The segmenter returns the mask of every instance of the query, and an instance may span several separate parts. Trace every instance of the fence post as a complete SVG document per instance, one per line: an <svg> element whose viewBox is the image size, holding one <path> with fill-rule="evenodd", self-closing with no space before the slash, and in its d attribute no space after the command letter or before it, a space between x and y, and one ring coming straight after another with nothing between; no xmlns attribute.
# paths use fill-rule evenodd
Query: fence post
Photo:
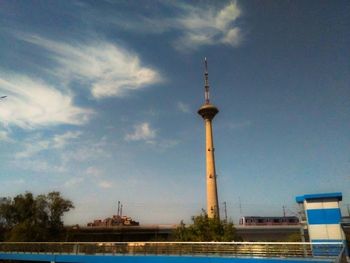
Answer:
<svg viewBox="0 0 350 263"><path fill-rule="evenodd" d="M74 244L73 247L73 254L76 254L76 256L79 252L79 244Z"/></svg>

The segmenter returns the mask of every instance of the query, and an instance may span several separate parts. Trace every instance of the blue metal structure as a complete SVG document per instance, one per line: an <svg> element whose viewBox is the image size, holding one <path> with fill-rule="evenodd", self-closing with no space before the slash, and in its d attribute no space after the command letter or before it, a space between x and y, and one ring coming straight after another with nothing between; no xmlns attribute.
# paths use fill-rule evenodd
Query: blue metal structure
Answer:
<svg viewBox="0 0 350 263"><path fill-rule="evenodd" d="M308 231L311 242L343 242L346 247L345 235L341 226L341 221L342 217L339 203L342 199L342 193L338 192L333 193L309 194L296 197L296 202L303 205L307 221ZM339 254L339 247L335 246L329 245L329 247L334 254ZM313 246L313 254L316 255L322 253L317 246ZM346 254L347 250L345 246Z"/></svg>
<svg viewBox="0 0 350 263"><path fill-rule="evenodd" d="M59 262L76 263L76 262L83 263L249 263L277 263L281 262L296 263L327 263L334 262L334 259L329 258L323 259L289 259L281 258L283 259L269 258L239 258L225 257L185 256L117 256L105 255L101 256L93 255L52 255L30 254L0 254L0 259L5 260L31 261L42 262L54 262L61 263Z"/></svg>
<svg viewBox="0 0 350 263"><path fill-rule="evenodd" d="M315 262L319 263L324 262L340 262L342 253L334 254L334 249L339 252L343 251L343 243L313 243L291 242L140 242L94 243L88 242L84 243L66 242L57 243L33 242L4 242L0 244L0 260L15 260L19 261L83 263L113 262L120 263L140 262L145 263L198 263L244 263L248 262L259 263L277 263L281 262L298 263ZM312 253L312 249L317 244L320 253L315 257Z"/></svg>

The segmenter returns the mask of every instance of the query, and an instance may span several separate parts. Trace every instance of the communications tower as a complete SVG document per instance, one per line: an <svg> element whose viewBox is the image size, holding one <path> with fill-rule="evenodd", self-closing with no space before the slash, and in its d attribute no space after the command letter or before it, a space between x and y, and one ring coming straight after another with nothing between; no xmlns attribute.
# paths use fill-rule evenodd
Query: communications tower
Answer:
<svg viewBox="0 0 350 263"><path fill-rule="evenodd" d="M204 75L205 83L205 102L198 111L198 114L201 115L204 120L205 125L206 137L206 173L207 195L207 212L209 218L220 218L219 214L218 195L216 177L215 163L214 148L213 140L212 121L215 116L219 111L214 105L210 103L209 94L208 71L207 59L205 57L205 71Z"/></svg>

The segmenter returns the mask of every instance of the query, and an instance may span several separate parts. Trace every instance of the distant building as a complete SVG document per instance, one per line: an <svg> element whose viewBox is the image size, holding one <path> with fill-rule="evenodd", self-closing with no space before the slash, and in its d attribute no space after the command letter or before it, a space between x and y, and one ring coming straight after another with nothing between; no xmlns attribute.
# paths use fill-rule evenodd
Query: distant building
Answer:
<svg viewBox="0 0 350 263"><path fill-rule="evenodd" d="M117 215L113 215L113 216L111 219L110 217L106 218L103 220L97 219L87 224L88 227L104 227L123 226L138 226L139 224L140 223L131 219L133 218L130 217Z"/></svg>

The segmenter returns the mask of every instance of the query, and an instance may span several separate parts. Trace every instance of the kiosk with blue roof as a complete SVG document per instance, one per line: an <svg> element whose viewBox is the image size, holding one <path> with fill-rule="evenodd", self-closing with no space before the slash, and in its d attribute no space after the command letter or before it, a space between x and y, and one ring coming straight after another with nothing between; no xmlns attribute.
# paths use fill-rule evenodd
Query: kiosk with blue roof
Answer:
<svg viewBox="0 0 350 263"><path fill-rule="evenodd" d="M338 192L334 193L314 194L308 194L296 197L296 203L303 204L306 216L307 222L308 231L311 242L316 243L313 246L313 255L321 254L323 252L317 249L317 243L324 242L345 242L345 235L341 227L341 217L342 219L339 203L342 199L342 193ZM337 254L339 253L339 247L335 247L334 253Z"/></svg>

